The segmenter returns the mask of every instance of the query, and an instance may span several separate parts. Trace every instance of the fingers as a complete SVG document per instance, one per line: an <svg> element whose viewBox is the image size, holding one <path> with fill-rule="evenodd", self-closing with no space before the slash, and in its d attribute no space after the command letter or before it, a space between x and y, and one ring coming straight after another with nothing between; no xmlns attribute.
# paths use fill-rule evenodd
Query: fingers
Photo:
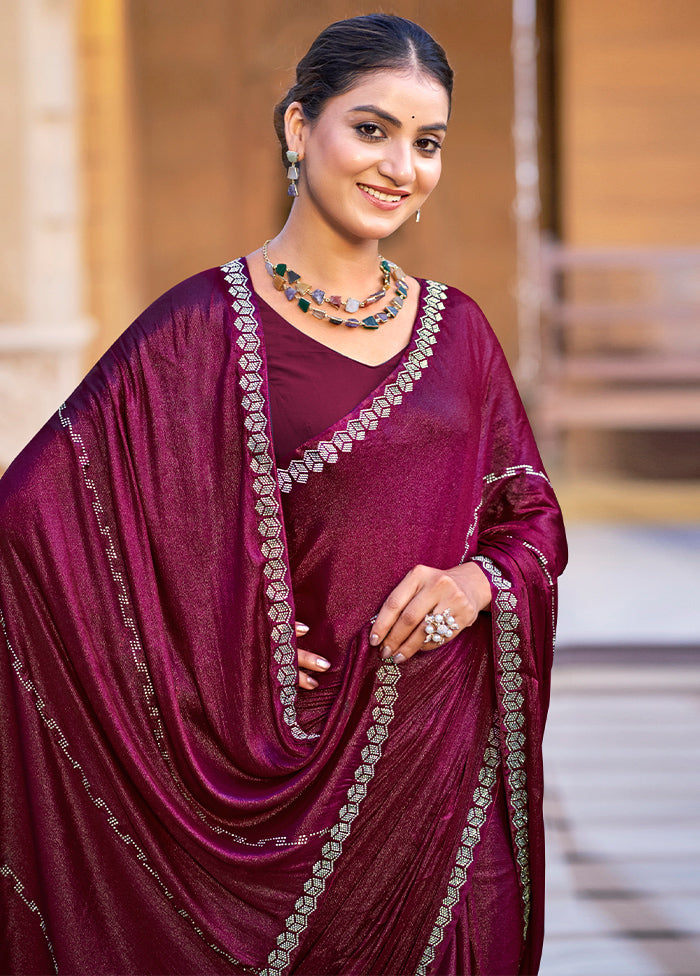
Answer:
<svg viewBox="0 0 700 976"><path fill-rule="evenodd" d="M298 648L297 652L299 669L298 672L298 683L300 687L308 690L312 690L318 686L318 681L306 672L309 670L323 672L330 668L330 662L319 656Z"/></svg>
<svg viewBox="0 0 700 976"><path fill-rule="evenodd" d="M388 596L379 613L372 629L371 643L381 647L381 656L384 660L392 656L396 663L402 663L425 646L429 648L436 647L434 643L425 644L425 618L428 613L449 608L457 623L457 627L452 627L452 638L460 630L474 622L481 608L482 596L476 596L471 578L473 574L471 570L465 573L465 567L457 567L453 570L445 571L424 566L416 566Z"/></svg>
<svg viewBox="0 0 700 976"><path fill-rule="evenodd" d="M313 653L298 648L297 653L299 666L314 671L326 671L330 666L330 662L325 659Z"/></svg>
<svg viewBox="0 0 700 976"><path fill-rule="evenodd" d="M298 670L298 683L300 687L308 690L312 690L318 686L318 682L311 675L307 673L308 670L320 672L324 672L330 668L330 662L316 654L297 647ZM297 636L302 636L308 632L308 626L295 620L295 631Z"/></svg>
<svg viewBox="0 0 700 976"><path fill-rule="evenodd" d="M300 688L307 690L313 690L318 687L318 682L308 674L305 671L299 670L298 675L298 684Z"/></svg>
<svg viewBox="0 0 700 976"><path fill-rule="evenodd" d="M387 636L392 630L409 603L421 588L421 583L419 571L422 567L415 567L404 578L385 600L375 620L370 637L370 644L376 647L386 641ZM404 618L405 625L410 627L408 619Z"/></svg>

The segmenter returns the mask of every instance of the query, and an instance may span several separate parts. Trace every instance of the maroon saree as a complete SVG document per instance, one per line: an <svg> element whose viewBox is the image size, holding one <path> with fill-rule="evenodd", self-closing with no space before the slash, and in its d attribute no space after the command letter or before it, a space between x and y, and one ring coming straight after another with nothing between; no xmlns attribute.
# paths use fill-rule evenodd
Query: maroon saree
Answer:
<svg viewBox="0 0 700 976"><path fill-rule="evenodd" d="M520 947L520 973L536 973L543 934L543 861L541 743L549 690L556 577L564 565L561 518L500 348L472 300L438 283L425 284L412 342L388 380L350 414L298 450L287 468L277 470L271 449L264 349L254 296L242 261L188 279L161 298L133 324L8 470L1 483L0 609L2 632L0 898L2 973L192 974L196 973L393 974L477 973L479 941L509 937ZM402 666L382 662L368 643L370 623L389 591L417 563L446 567L478 558L493 582L493 610L443 648L419 654ZM517 912L481 918L470 889L499 796L517 878ZM333 662L314 693L296 688L295 616L312 627L303 645Z"/></svg>

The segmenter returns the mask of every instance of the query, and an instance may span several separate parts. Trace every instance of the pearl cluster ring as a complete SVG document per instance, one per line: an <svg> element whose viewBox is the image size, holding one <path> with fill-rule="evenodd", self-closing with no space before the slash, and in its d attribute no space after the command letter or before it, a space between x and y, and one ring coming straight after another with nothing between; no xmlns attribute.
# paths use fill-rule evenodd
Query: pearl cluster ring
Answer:
<svg viewBox="0 0 700 976"><path fill-rule="evenodd" d="M426 636L423 643L433 643L439 646L452 637L459 627L449 608L443 611L434 613L427 614L425 618L425 630Z"/></svg>

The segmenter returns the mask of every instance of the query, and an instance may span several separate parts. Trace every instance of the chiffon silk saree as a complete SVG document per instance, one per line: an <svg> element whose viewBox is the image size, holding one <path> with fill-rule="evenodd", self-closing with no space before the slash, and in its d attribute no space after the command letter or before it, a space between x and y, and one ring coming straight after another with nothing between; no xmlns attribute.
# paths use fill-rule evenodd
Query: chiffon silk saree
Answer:
<svg viewBox="0 0 700 976"><path fill-rule="evenodd" d="M479 309L464 295L437 283L424 283L413 338L397 368L365 402L299 450L286 468L277 470L271 445L263 336L245 263L235 261L191 278L162 297L133 324L13 464L0 483L2 518L0 605L2 639L0 887L3 973L122 973L393 974L476 973L484 963L479 947L503 940L515 945L519 972L536 973L544 925L541 742L549 692L556 582L565 554L560 515L501 351ZM492 610L441 648L421 652L404 664L382 663L369 642L371 622L389 592L416 563L447 568L477 558L492 581ZM488 908L475 884L499 816L515 887L509 902L492 881ZM296 688L295 618L311 625L302 645L332 662L313 693Z"/></svg>

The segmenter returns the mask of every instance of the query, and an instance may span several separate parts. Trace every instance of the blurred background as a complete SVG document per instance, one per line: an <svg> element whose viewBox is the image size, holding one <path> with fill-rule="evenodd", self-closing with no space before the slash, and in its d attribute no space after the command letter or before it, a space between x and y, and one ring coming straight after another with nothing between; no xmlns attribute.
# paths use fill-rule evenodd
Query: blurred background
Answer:
<svg viewBox="0 0 700 976"><path fill-rule="evenodd" d="M441 184L423 211L422 222L402 228L384 250L411 273L454 283L480 301L512 364L568 522L572 561L564 577L553 705L546 744L550 860L549 927L542 972L547 976L700 975L700 598L700 4L695 0L399 0L384 8L421 22L445 47L456 72L455 99ZM323 25L376 7L336 0L285 6L266 0L1 0L0 20L0 470L7 465L91 365L144 306L181 278L254 249L281 227L288 204L286 181L271 123L272 107L291 83L293 67Z"/></svg>

